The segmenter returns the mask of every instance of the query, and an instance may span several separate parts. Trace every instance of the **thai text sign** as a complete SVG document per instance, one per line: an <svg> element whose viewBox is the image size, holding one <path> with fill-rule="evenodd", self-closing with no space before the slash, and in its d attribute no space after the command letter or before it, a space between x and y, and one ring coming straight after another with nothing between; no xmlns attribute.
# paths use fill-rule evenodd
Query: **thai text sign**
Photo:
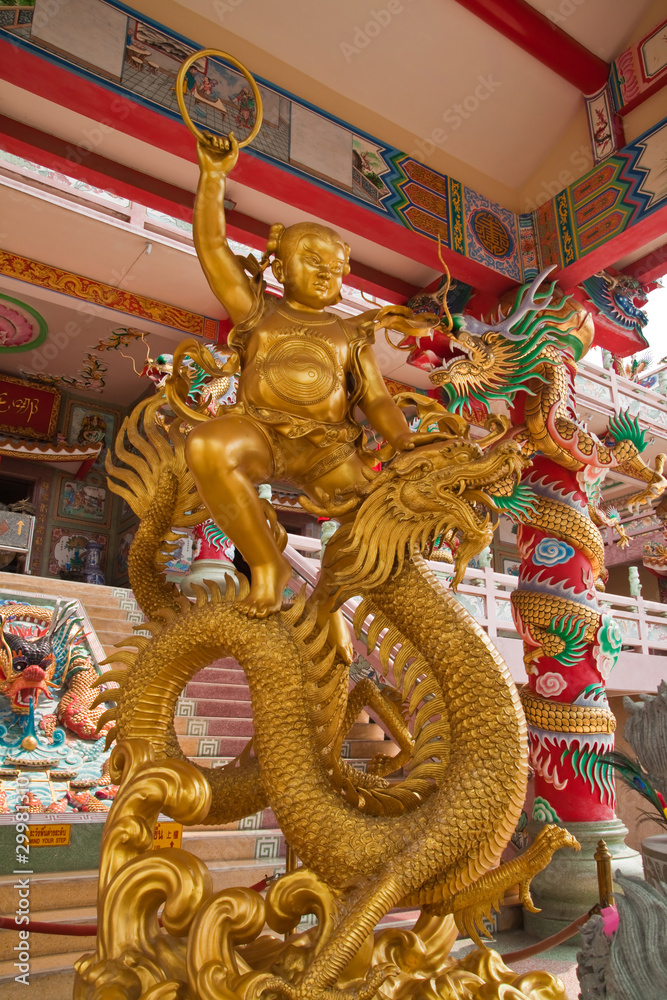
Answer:
<svg viewBox="0 0 667 1000"><path fill-rule="evenodd" d="M51 386L39 386L4 374L0 379L0 430L15 436L48 439L55 434L60 403L60 392Z"/></svg>
<svg viewBox="0 0 667 1000"><path fill-rule="evenodd" d="M39 847L53 847L66 846L70 844L71 825L67 824L31 824L29 827L29 842L30 850Z"/></svg>
<svg viewBox="0 0 667 1000"><path fill-rule="evenodd" d="M153 849L176 848L180 848L182 843L182 834L183 828L182 824L175 822L160 821L156 823L154 834Z"/></svg>

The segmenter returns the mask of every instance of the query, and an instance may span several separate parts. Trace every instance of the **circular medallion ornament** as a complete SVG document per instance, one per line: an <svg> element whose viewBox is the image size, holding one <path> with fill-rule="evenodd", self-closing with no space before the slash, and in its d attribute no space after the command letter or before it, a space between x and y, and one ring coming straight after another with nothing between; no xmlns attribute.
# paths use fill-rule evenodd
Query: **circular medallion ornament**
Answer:
<svg viewBox="0 0 667 1000"><path fill-rule="evenodd" d="M0 293L0 353L18 352L32 350L41 345L46 337L47 331L47 324L43 317L32 307L21 301Z"/></svg>
<svg viewBox="0 0 667 1000"><path fill-rule="evenodd" d="M471 217L471 226L476 238L482 247L491 255L498 258L506 257L511 253L514 244L509 230L503 221L493 213L487 210L477 210Z"/></svg>
<svg viewBox="0 0 667 1000"><path fill-rule="evenodd" d="M302 405L314 405L327 399L340 384L340 366L333 347L320 338L306 339L306 335L285 337L272 344L260 365L260 372L275 394L285 401Z"/></svg>

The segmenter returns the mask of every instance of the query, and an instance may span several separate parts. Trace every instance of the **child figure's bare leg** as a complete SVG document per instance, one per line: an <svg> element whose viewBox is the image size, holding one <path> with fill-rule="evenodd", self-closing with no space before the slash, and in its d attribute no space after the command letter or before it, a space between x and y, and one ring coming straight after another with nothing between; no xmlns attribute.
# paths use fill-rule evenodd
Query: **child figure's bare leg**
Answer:
<svg viewBox="0 0 667 1000"><path fill-rule="evenodd" d="M250 616L264 617L280 609L283 589L291 577L291 567L279 550L265 516L255 485L268 481L273 473L273 459L269 444L264 434L249 420L242 416L229 415L200 424L191 431L186 441L186 458L201 497L214 520L241 552L251 568L251 586L249 594L240 605Z"/></svg>
<svg viewBox="0 0 667 1000"><path fill-rule="evenodd" d="M342 661L350 664L354 658L355 652L349 628L341 609L332 612L334 599L329 592L326 570L327 563L332 563L337 547L335 534L326 547L321 576L310 598L318 604L318 625L323 628L328 618L329 624L328 643L330 647L335 647ZM355 483L364 483L368 481L364 472L365 467L356 454L346 461L309 485L309 493L316 486L332 496L336 489L342 489Z"/></svg>

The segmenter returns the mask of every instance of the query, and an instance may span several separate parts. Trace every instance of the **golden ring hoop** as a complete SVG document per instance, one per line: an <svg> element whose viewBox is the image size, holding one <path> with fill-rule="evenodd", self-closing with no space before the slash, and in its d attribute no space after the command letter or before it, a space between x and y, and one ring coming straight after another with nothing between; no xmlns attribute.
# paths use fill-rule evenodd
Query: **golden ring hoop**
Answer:
<svg viewBox="0 0 667 1000"><path fill-rule="evenodd" d="M186 108L183 90L185 75L192 64L202 58L217 58L229 63L239 70L251 87L255 99L256 111L256 118L253 128L246 138L238 142L238 147L241 148L251 143L258 133L262 123L263 115L263 105L259 87L247 68L239 61L232 56L220 50L206 48L194 53L183 62L178 72L175 85L177 101L182 118L189 129L198 141L205 145L211 145L206 136L193 122Z"/></svg>

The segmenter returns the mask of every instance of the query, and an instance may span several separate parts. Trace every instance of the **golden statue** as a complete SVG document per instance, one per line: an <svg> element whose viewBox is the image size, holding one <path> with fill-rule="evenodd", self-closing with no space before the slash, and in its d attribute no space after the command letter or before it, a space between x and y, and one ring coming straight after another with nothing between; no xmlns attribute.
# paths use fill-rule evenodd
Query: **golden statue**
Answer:
<svg viewBox="0 0 667 1000"><path fill-rule="evenodd" d="M193 340L181 344L163 390L139 404L125 422L107 464L110 485L141 518L129 558L130 581L152 637L134 636L112 658L128 666L102 678L119 686L98 699L117 702L99 721L114 721L111 771L121 786L105 827L100 876L97 949L77 962L76 1000L254 1000L261 996L308 1000L432 997L490 1000L506 995L534 1000L565 1000L562 982L541 972L519 977L482 946L483 921L517 883L525 906L531 906L529 882L559 847L579 847L563 828L547 826L522 856L498 866L524 805L528 768L525 718L508 669L480 626L430 571L422 556L438 537L457 542L454 587L470 558L487 545L493 533L489 510L525 510L530 503L518 481L526 460L514 442L499 442L508 422L493 416L483 439L471 440L467 423L430 400L408 393L396 403L387 392L371 348L376 327L411 333L434 323L397 306L344 321L326 310L338 300L350 253L337 233L320 225L274 226L262 262L239 261L224 239L224 183L239 154L236 140L200 137L201 178L195 210L195 241L207 278L234 321L228 360L221 366ZM214 893L204 864L184 850L151 853L152 829L161 811L186 824L231 822L270 806L302 866L280 878L265 896L245 888ZM246 672L251 694L255 736L236 761L213 771L183 757L172 721L179 693L197 671L220 655L234 656ZM302 488L304 507L339 519L318 585L283 608L282 590L292 572L282 553L286 539L269 504L257 498L256 483L287 478ZM202 522L210 513L251 565L251 585L199 588L194 604L165 582L163 572L178 528ZM378 755L362 773L340 757L345 734L366 705L383 721L401 750L396 759ZM352 596L360 597L353 624L386 673L383 691L364 679L349 692L349 637L339 607ZM191 404L185 354L214 379L241 370L237 402L208 415L208 400ZM413 931L374 930L388 910L401 905L423 908ZM380 452L368 452L353 411L357 405L388 443ZM471 935L481 950L459 963L448 957L457 929ZM261 275L270 262L285 291L281 299L265 298ZM414 406L431 433L411 432L398 403ZM303 914L316 914L317 926L299 935L294 930ZM403 765L408 775L392 783L384 777Z"/></svg>
<svg viewBox="0 0 667 1000"><path fill-rule="evenodd" d="M256 485L271 480L292 482L313 499L365 483L377 456L363 448L363 432L353 415L357 406L396 453L436 439L432 435L411 433L405 417L387 390L373 353L374 334L379 325L411 332L437 324L437 317L415 319L401 308L376 309L346 320L326 310L340 300L343 279L349 272L349 247L333 229L306 221L286 228L274 224L256 276L251 279L225 239L224 197L227 176L237 162L239 148L235 138L206 136L198 144L200 175L194 213L194 236L197 252L209 284L235 325L228 342L240 371L236 405L227 407L218 418L198 424L187 438L186 457L200 495L213 518L243 555L251 569L250 592L241 605L250 616L263 617L280 609L283 590L293 571L281 554L256 492ZM264 295L260 275L269 264L285 291L281 299ZM346 628L338 615L330 623L342 654L353 656ZM173 404L177 386L177 375L168 386L168 397Z"/></svg>

